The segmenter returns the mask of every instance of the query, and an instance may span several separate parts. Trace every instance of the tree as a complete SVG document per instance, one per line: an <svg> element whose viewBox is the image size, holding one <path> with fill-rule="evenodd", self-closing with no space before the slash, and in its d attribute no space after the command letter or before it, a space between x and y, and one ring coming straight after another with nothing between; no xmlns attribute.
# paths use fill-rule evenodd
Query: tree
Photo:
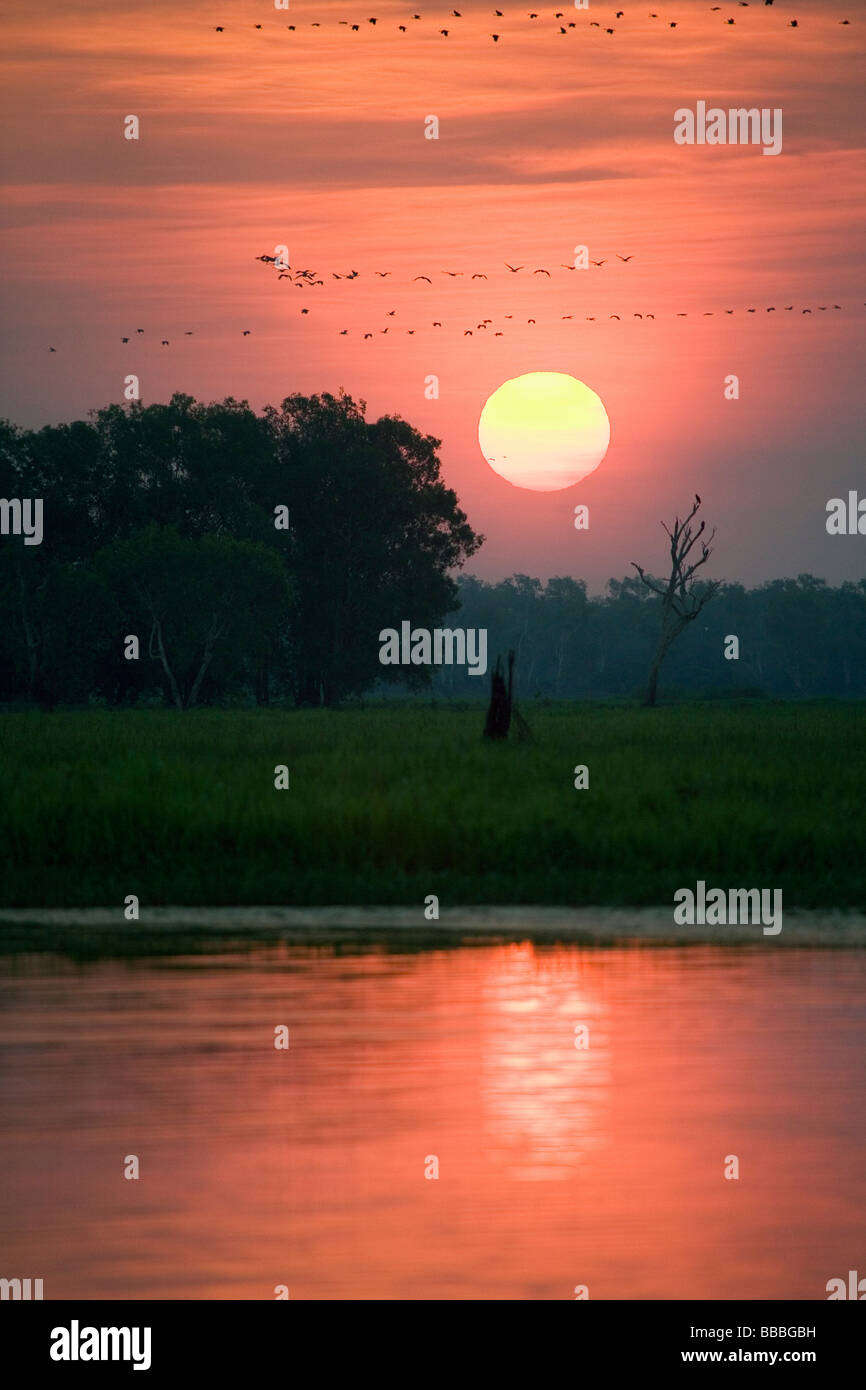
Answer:
<svg viewBox="0 0 866 1390"><path fill-rule="evenodd" d="M661 523L670 540L671 572L666 584L646 575L642 567L632 562L643 584L662 599L662 622L658 641L650 669L645 704L654 707L656 700L658 674L667 651L675 639L699 614L718 589L722 581L710 581L701 585L694 582L693 576L709 559L715 529L705 542L701 540L706 524L703 520L695 531L691 525L702 503L697 493L691 511L683 521L676 517L672 529ZM690 553L700 540L701 557L687 564Z"/></svg>
<svg viewBox="0 0 866 1390"><path fill-rule="evenodd" d="M289 595L285 573L277 555L266 546L210 535L197 540L181 537L175 529L151 526L105 549L98 558L101 572L114 593L123 619L124 633L139 635L141 654L156 662L171 702L181 711L198 704L206 677L219 657L236 662L245 654L259 655L262 642L277 641L280 621L285 619Z"/></svg>
<svg viewBox="0 0 866 1390"><path fill-rule="evenodd" d="M280 492L271 502L287 501L291 508L291 531L286 553L295 595L291 621L291 673L297 704L330 704L381 679L429 685L429 671L411 667L383 667L379 661L379 632L407 620L432 629L457 605L458 590L451 573L478 549L483 539L472 530L456 496L440 479L439 440L421 434L403 420L389 415L371 423L365 420L365 406L343 393L307 397L296 395L285 399L279 412L270 407L264 412L280 463Z"/></svg>

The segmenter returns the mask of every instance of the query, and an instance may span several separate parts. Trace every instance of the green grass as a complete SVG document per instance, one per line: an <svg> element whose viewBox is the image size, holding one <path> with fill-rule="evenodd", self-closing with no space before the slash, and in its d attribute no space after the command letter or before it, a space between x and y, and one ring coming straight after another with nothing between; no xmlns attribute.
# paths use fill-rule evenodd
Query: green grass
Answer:
<svg viewBox="0 0 866 1390"><path fill-rule="evenodd" d="M491 745L482 740L483 709L398 705L331 711L70 712L7 714L0 719L0 903L7 906L106 906L135 892L145 904L410 904L434 892L444 903L645 904L672 902L674 890L703 878L710 886L781 887L786 906L862 907L866 901L866 818L863 814L866 722L859 704L705 703L657 708L595 703L524 708L535 737L527 744ZM274 765L290 766L291 790L274 790ZM573 767L589 765L590 790L573 789Z"/></svg>

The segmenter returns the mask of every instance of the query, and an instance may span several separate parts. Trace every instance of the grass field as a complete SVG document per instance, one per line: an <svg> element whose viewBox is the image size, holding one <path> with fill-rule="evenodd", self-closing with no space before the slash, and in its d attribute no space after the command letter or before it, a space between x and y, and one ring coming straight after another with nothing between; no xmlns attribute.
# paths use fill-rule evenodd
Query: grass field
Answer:
<svg viewBox="0 0 866 1390"><path fill-rule="evenodd" d="M339 711L66 712L5 714L0 721L0 904L7 906L119 905L134 892L144 904L412 904L435 892L444 903L645 904L672 902L674 890L704 878L709 886L782 888L786 906L861 907L866 903L866 717L862 704L707 703L657 708L596 703L524 708L535 737L526 744L489 745L480 738L484 710L395 704ZM274 765L289 765L291 789L274 789ZM589 765L590 789L574 790L574 766Z"/></svg>

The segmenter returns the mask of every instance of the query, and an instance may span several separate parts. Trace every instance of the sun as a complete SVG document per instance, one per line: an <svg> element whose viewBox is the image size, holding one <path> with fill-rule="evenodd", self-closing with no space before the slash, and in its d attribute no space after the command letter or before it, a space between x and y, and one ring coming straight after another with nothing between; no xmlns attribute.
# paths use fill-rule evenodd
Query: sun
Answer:
<svg viewBox="0 0 866 1390"><path fill-rule="evenodd" d="M569 374L557 372L533 372L508 380L489 396L479 420L479 443L485 459L495 472L517 487L538 491L554 491L570 487L595 470L604 458L610 442L610 423L602 401L593 390Z"/></svg>

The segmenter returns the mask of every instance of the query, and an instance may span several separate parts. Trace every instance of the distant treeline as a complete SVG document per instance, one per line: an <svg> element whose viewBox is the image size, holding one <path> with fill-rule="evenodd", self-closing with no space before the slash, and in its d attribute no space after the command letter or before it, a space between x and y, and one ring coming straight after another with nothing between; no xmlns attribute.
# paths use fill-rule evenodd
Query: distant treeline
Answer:
<svg viewBox="0 0 866 1390"><path fill-rule="evenodd" d="M366 421L364 405L343 394L291 397L259 414L235 399L207 405L181 394L160 405L109 406L85 420L30 432L0 421L0 702L8 705L175 705L286 702L329 705L366 693L402 695L427 690L440 697L486 698L488 681L459 667L382 666L379 631L401 626L487 629L489 661L515 650L517 694L565 699L632 695L642 690L659 633L660 599L634 578L610 581L604 596L589 598L583 582L567 577L543 582L520 575L494 585L456 574L482 543L440 476L439 442L395 416ZM836 588L806 575L752 589L726 584L671 648L662 671L663 686L690 692L753 690L776 696L866 696L866 580ZM739 642L739 660L725 659L726 638Z"/></svg>
<svg viewBox="0 0 866 1390"><path fill-rule="evenodd" d="M832 588L824 580L804 574L794 579L778 579L749 590L737 583L723 584L711 602L671 647L662 670L662 687L698 694L746 691L785 698L866 696L866 579ZM604 595L589 598L583 582L569 578L538 579L519 574L494 585L466 575L459 580L459 625L487 628L489 657L515 649L517 690L521 696L574 699L642 694L648 667L658 639L660 601L634 577L609 581ZM458 668L443 667L434 675L433 691L440 696L479 697L481 681ZM726 638L738 638L739 659L725 659Z"/></svg>

